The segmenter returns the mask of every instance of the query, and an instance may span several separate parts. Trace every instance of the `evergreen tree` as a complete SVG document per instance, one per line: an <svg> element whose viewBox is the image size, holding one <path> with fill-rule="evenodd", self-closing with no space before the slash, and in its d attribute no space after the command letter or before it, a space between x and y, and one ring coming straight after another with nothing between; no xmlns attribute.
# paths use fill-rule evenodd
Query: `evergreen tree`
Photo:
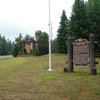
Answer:
<svg viewBox="0 0 100 100"><path fill-rule="evenodd" d="M7 41L8 49L8 53L10 56L13 52L13 45L11 41L9 40Z"/></svg>
<svg viewBox="0 0 100 100"><path fill-rule="evenodd" d="M0 55L2 55L2 38L0 33Z"/></svg>
<svg viewBox="0 0 100 100"><path fill-rule="evenodd" d="M57 53L57 39L54 39L52 42L52 53Z"/></svg>
<svg viewBox="0 0 100 100"><path fill-rule="evenodd" d="M89 14L90 22L89 29L90 27L90 31L93 35L94 33L96 37L99 41L100 39L100 0L90 0L88 1L89 7Z"/></svg>
<svg viewBox="0 0 100 100"><path fill-rule="evenodd" d="M30 35L26 34L25 39L25 41L30 41L30 37L31 39Z"/></svg>
<svg viewBox="0 0 100 100"><path fill-rule="evenodd" d="M17 57L20 49L16 43L14 46L13 53L13 57Z"/></svg>
<svg viewBox="0 0 100 100"><path fill-rule="evenodd" d="M98 48L96 50L100 51L100 0L89 0L88 3L88 11L89 15L90 25L88 26L89 28L89 33L91 33L95 35L96 39L98 42Z"/></svg>
<svg viewBox="0 0 100 100"><path fill-rule="evenodd" d="M2 48L1 55L8 55L8 48L7 41L3 35L2 40Z"/></svg>
<svg viewBox="0 0 100 100"><path fill-rule="evenodd" d="M23 39L21 32L19 35L15 40L16 44L20 46L20 43Z"/></svg>
<svg viewBox="0 0 100 100"><path fill-rule="evenodd" d="M60 25L58 29L57 42L57 51L60 53L66 53L67 52L67 48L66 43L68 35L68 20L66 15L65 10L63 10L61 18Z"/></svg>
<svg viewBox="0 0 100 100"><path fill-rule="evenodd" d="M3 35L2 37L0 33L0 55L11 55L12 53L12 46L13 46L11 41L6 39Z"/></svg>
<svg viewBox="0 0 100 100"><path fill-rule="evenodd" d="M89 22L88 17L86 11L86 3L85 5L84 0L75 0L72 10L72 12L69 25L70 26L69 31L70 35L73 36L74 39L81 38L88 38L88 27L87 29L88 25L88 20Z"/></svg>
<svg viewBox="0 0 100 100"><path fill-rule="evenodd" d="M22 52L21 43L23 39L21 32L19 35L15 40L15 45L13 51L14 49L13 53L13 55L15 51L16 53L15 54L18 54ZM15 49L16 48L18 49ZM17 53L17 52L18 52L19 53ZM18 55L16 55L16 56L17 56Z"/></svg>
<svg viewBox="0 0 100 100"><path fill-rule="evenodd" d="M48 43L48 34L45 32L37 31L35 34L37 46L39 54L40 55L48 54L49 49L48 46L49 48Z"/></svg>

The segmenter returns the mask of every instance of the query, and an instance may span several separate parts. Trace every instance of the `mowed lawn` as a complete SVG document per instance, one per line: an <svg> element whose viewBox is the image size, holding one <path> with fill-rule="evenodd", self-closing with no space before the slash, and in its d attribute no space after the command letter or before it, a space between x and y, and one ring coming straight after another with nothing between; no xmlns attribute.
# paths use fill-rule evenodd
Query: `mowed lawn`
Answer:
<svg viewBox="0 0 100 100"><path fill-rule="evenodd" d="M98 75L94 76L91 75L89 67L75 67L75 72L73 73L64 73L63 70L66 65L67 67L66 62L67 56L63 54L53 54L52 57L52 62L53 72L48 72L48 55L38 57L34 56L28 57L23 57L4 59L0 59L0 100L100 100L100 64L97 64ZM98 57L97 60L100 63L100 59Z"/></svg>

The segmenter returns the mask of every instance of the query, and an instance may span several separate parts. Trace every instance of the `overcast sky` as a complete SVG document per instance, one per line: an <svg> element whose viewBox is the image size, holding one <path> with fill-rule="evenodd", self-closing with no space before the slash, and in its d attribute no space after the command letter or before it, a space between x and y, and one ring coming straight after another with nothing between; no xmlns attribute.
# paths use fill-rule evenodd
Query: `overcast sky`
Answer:
<svg viewBox="0 0 100 100"><path fill-rule="evenodd" d="M34 36L34 34L36 30L40 30L48 32L49 31L48 24L49 20L48 19L48 1L50 0L0 0L0 31L1 35L3 35L7 38L14 40L16 36L18 36L20 32L24 35L26 34L30 34L30 35ZM69 18L70 15L72 6L74 2L74 0L51 0L51 17L53 25L53 38L55 38L57 33L56 31L57 31L59 24L61 14L63 9L65 9L66 13L66 14Z"/></svg>

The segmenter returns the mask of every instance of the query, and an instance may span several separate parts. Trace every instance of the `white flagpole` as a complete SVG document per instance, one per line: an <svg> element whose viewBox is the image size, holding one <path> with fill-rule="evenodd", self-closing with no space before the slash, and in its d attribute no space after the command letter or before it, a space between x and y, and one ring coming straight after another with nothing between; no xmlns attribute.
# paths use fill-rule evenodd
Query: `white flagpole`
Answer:
<svg viewBox="0 0 100 100"><path fill-rule="evenodd" d="M53 38L53 23L51 21L51 42ZM52 54L52 49L51 52Z"/></svg>
<svg viewBox="0 0 100 100"><path fill-rule="evenodd" d="M52 71L51 60L51 6L50 8L51 4L50 0L49 1L49 67L48 71Z"/></svg>

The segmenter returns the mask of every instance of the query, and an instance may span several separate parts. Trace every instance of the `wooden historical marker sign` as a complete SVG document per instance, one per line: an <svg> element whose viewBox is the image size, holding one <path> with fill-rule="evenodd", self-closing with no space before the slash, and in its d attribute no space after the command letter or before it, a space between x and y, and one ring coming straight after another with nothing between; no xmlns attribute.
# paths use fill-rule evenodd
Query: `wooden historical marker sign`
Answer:
<svg viewBox="0 0 100 100"><path fill-rule="evenodd" d="M30 53L31 52L31 48L29 44L25 44L25 49L27 53Z"/></svg>
<svg viewBox="0 0 100 100"><path fill-rule="evenodd" d="M73 63L78 66L87 66L88 64L89 50L89 45L87 44L89 44L87 40L85 39L77 39L79 40L75 40L73 44Z"/></svg>

